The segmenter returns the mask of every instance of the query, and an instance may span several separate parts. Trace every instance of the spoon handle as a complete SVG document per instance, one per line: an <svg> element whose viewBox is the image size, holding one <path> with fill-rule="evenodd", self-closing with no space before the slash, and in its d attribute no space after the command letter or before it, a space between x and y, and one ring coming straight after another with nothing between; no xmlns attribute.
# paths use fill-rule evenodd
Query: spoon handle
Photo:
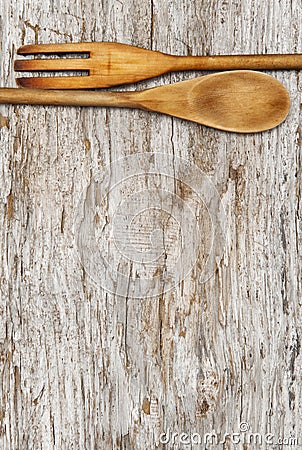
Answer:
<svg viewBox="0 0 302 450"><path fill-rule="evenodd" d="M138 102L135 100L136 96L136 92L114 92L98 91L76 90L52 90L40 89L18 88L0 88L0 104L14 104L37 105L75 106L98 106L123 107L134 108L139 107Z"/></svg>
<svg viewBox="0 0 302 450"><path fill-rule="evenodd" d="M272 70L287 69L298 70L302 69L302 54L267 54L263 55L238 55L194 56L179 56L175 57L175 70L235 70L239 69L262 70Z"/></svg>

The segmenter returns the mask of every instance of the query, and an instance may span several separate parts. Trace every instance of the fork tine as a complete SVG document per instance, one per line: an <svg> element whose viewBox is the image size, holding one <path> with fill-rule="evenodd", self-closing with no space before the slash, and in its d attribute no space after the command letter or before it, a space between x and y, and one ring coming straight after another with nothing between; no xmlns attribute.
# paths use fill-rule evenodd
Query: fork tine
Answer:
<svg viewBox="0 0 302 450"><path fill-rule="evenodd" d="M74 43L52 44L40 44L26 45L22 46L17 50L17 54L27 55L36 54L43 54L56 53L54 54L63 53L78 53L80 52L89 53L93 47L92 43L84 42L86 43Z"/></svg>
<svg viewBox="0 0 302 450"><path fill-rule="evenodd" d="M92 61L88 58L78 58L80 59L72 58L66 58L62 59L44 59L20 60L16 60L14 64L14 71L45 71L84 70L89 70L92 66Z"/></svg>
<svg viewBox="0 0 302 450"><path fill-rule="evenodd" d="M56 76L54 77L34 77L18 78L16 79L17 85L27 88L54 89L87 89L91 88L108 87L112 84L108 81L108 77L96 76Z"/></svg>

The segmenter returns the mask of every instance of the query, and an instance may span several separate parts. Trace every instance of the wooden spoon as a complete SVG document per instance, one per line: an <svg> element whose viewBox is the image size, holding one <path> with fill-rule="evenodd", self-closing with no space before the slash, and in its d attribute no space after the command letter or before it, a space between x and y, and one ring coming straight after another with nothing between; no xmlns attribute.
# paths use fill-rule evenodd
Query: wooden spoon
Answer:
<svg viewBox="0 0 302 450"><path fill-rule="evenodd" d="M123 92L101 91L27 89L0 88L0 103L56 105L122 107L136 108L158 112L199 123L210 127L228 131L243 133L258 132L273 128L282 122L288 114L290 103L289 94L281 83L269 75L253 71L232 71L217 73L177 83L140 91Z"/></svg>

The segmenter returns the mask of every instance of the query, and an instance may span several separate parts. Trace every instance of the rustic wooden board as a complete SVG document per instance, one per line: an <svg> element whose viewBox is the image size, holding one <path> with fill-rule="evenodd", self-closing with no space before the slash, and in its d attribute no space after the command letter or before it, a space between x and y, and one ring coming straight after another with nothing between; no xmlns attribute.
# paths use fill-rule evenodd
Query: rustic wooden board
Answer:
<svg viewBox="0 0 302 450"><path fill-rule="evenodd" d="M0 449L137 449L172 448L190 448L200 439L205 449L206 433L213 433L214 449L228 432L228 449L239 439L239 448L249 448L248 441L258 438L269 449L279 438L293 447L301 424L301 259L302 237L301 212L301 79L299 71L273 73L290 90L292 106L287 120L275 130L255 135L237 135L208 129L191 123L137 110L0 106L1 263L0 270L1 315L0 330L1 362ZM113 40L177 54L204 54L301 52L301 0L243 1L225 0L139 1L130 0L99 2L77 0L63 4L57 0L10 2L1 1L1 86L14 87L13 61L17 47L29 43ZM140 83L141 88L192 77L194 73L179 73ZM203 270L211 248L213 252L205 282ZM128 243L123 226L127 218L132 226ZM180 270L188 264L192 270L185 278ZM181 280L175 287L167 273ZM217 235L213 243L213 230L218 223ZM189 259L197 250L197 261ZM156 284L162 275L166 283ZM184 249L179 237L183 233ZM161 254L157 262L149 262Z"/></svg>

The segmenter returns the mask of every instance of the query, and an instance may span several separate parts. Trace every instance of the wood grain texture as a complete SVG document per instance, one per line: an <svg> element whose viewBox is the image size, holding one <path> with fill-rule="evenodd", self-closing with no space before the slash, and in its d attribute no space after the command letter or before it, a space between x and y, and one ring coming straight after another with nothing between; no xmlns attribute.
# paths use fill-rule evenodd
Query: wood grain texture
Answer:
<svg viewBox="0 0 302 450"><path fill-rule="evenodd" d="M291 110L287 119L278 129L255 135L236 135L208 129L199 125L146 112L111 109L17 106L0 106L1 263L0 267L1 319L0 326L1 366L0 429L1 449L147 449L163 448L161 433L200 433L236 433L242 430L240 448L254 448L244 443L243 423L249 424L249 431L287 439L294 436L301 440L301 278L301 76L298 71L273 73L291 92ZM221 0L147 1L135 2L131 0L99 2L80 0L63 4L57 0L34 1L6 2L1 0L1 85L15 88L13 65L16 49L21 45L34 43L84 41L118 41L173 54L187 55L208 54L301 52L301 0L246 1ZM127 157L150 152L150 161L145 169L154 167L153 154L160 153L177 161L185 161L203 172L215 186L225 210L225 247L221 261L213 264L213 275L204 283L201 278L202 261L212 244L207 237L211 228L205 214L206 209L179 177L174 180L174 208L190 206L201 229L204 248L189 275L172 290L153 298L132 298L126 286L118 286L116 292L124 292L124 296L107 291L84 270L75 250L85 251L83 244L89 222L82 221L81 233L76 235L76 219L93 209L103 174L116 182L107 203L100 205L95 227L98 232L106 222L110 224L121 195L131 199L131 182L121 187L111 162L124 157L116 167L124 177L137 167L127 167ZM153 178L135 180L149 206L158 199L162 186L170 187L169 177L156 173ZM141 248L150 250L149 225L154 218L147 216L137 225L141 233ZM194 73L176 73L160 77L160 84L191 78ZM177 226L172 221L166 236L177 239ZM125 263L124 279L131 281L139 271L131 273ZM140 82L140 88L156 86L159 80ZM225 448L235 447L230 440ZM204 192L212 193L208 184ZM165 448L174 448L171 441Z"/></svg>

